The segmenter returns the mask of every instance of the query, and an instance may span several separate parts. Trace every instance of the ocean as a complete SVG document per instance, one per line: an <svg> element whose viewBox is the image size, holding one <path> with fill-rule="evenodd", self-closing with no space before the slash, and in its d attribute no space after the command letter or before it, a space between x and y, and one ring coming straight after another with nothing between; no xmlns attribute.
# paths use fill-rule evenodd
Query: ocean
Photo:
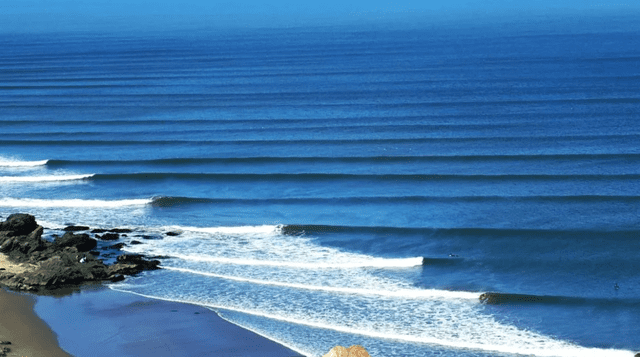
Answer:
<svg viewBox="0 0 640 357"><path fill-rule="evenodd" d="M162 299L206 306L230 322L256 332L308 356L320 356L336 345L362 344L373 356L632 356L640 347L640 31L636 19L611 26L604 17L593 25L573 27L516 21L502 26L370 26L213 30L194 32L1 34L0 44L0 217L21 211L35 215L49 239L68 223L100 228L127 227L135 231L122 238L127 252L161 256L163 268L110 285L112 289ZM504 293L502 304L484 304L478 297L485 292Z"/></svg>

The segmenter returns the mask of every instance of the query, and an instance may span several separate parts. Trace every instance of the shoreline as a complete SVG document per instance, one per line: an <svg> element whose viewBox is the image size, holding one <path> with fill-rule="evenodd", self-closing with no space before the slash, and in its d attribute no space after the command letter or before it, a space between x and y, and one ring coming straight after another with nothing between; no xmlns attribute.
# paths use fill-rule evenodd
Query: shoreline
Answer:
<svg viewBox="0 0 640 357"><path fill-rule="evenodd" d="M92 356L208 356L212 355L254 357L304 357L300 353L255 332L225 320L214 311L200 305L151 298L112 289L102 284L96 284L61 290L54 296L12 291L6 288L0 288L0 341L11 341L6 357L21 356L75 357Z"/></svg>
<svg viewBox="0 0 640 357"><path fill-rule="evenodd" d="M111 241L119 238L118 233L106 233L102 236L94 236L108 242L99 242L85 234L66 233L52 242L41 239L44 227L37 225L34 216L16 213L0 224L0 333L0 340L11 344L0 345L0 356L5 356L2 347L8 348L6 356L91 357L132 356L187 356L300 357L299 353L275 341L223 319L215 311L199 305L151 298L109 288L104 282L125 280L124 275L137 275L145 270L161 269L159 260L146 261L142 255L122 254L120 247L114 248ZM109 253L96 258L90 252L96 245ZM116 261L106 266L102 260L103 256ZM88 231L88 227L70 226L72 230ZM130 229L112 229L129 233Z"/></svg>

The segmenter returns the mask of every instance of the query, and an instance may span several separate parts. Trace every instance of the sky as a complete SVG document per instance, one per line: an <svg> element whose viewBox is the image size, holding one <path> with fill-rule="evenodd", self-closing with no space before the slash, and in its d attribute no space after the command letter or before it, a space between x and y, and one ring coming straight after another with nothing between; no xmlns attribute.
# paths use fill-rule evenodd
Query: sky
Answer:
<svg viewBox="0 0 640 357"><path fill-rule="evenodd" d="M640 1L634 0L532 0L528 1L514 0L401 0L393 1L371 0L364 1L344 0L303 1L275 0L247 0L225 1L181 0L0 0L0 32L77 31L106 30L237 27L287 27L312 25L372 23L406 19L417 21L448 21L521 16L525 14L551 14L564 13L568 16L582 12L599 13L640 11Z"/></svg>

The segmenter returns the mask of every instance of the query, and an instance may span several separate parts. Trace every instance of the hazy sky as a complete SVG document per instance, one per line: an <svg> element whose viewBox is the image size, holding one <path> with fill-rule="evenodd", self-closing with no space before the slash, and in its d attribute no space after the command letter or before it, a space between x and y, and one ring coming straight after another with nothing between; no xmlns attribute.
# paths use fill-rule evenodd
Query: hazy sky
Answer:
<svg viewBox="0 0 640 357"><path fill-rule="evenodd" d="M390 1L370 0L366 1L338 0L311 1L253 0L221 1L183 0L0 0L0 32L60 31L101 29L189 27L273 27L328 24L337 23L345 24L363 22L389 21L402 18L431 20L463 18L481 18L531 14L563 12L569 14L581 11L588 11L592 13L618 11L640 11L640 1L620 0L451 0L442 1L426 0L421 1L405 0Z"/></svg>

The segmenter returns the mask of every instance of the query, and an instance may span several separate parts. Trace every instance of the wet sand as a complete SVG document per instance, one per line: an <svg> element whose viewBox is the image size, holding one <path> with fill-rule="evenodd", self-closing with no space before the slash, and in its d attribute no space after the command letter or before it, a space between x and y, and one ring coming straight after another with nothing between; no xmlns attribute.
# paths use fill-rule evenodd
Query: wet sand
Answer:
<svg viewBox="0 0 640 357"><path fill-rule="evenodd" d="M52 331L47 324L43 321L35 314L33 309L36 298L34 295L11 292L4 289L0 288L0 340L5 341L10 341L12 345L6 345L12 350L6 356L23 356L34 357L38 356L57 357L69 357L70 355L59 347L56 335Z"/></svg>
<svg viewBox="0 0 640 357"><path fill-rule="evenodd" d="M152 356L156 357L173 356L287 357L300 356L300 354L268 339L223 320L215 312L200 306L156 300L112 290L103 286L86 287L63 296L38 296L35 311L53 330L58 336L60 346L75 356L110 356Z"/></svg>

